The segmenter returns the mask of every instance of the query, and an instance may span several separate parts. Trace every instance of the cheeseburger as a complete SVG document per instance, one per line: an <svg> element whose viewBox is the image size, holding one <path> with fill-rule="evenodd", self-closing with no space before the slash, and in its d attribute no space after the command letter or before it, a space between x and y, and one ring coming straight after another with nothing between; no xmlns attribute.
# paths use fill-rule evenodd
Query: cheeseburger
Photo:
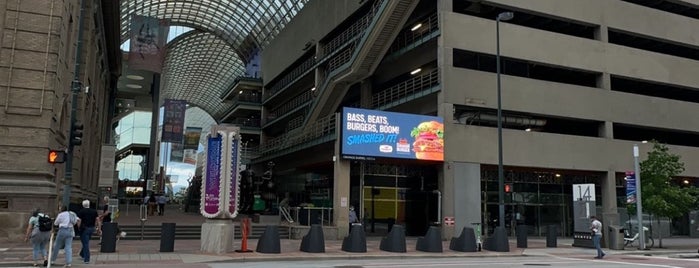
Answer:
<svg viewBox="0 0 699 268"><path fill-rule="evenodd" d="M443 148L444 144L443 135L444 128L442 123L435 121L421 122L418 126L411 131L411 137L415 138L413 145L413 150L417 159L434 160L443 160Z"/></svg>

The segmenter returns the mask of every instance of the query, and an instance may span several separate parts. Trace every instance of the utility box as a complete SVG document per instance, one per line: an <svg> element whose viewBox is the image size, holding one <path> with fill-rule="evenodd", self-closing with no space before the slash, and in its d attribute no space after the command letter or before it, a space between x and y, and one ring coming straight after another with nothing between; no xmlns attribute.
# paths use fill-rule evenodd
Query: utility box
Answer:
<svg viewBox="0 0 699 268"><path fill-rule="evenodd" d="M609 249L619 250L623 250L624 248L625 241L624 240L624 233L625 229L621 226L615 225L609 225L608 229L609 231L607 235Z"/></svg>

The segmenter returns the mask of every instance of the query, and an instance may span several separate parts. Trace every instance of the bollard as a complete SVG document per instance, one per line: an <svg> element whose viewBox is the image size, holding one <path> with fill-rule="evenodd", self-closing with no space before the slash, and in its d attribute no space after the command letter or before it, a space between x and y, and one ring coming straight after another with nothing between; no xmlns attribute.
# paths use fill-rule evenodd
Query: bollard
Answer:
<svg viewBox="0 0 699 268"><path fill-rule="evenodd" d="M363 226L355 223L351 226L351 231L348 236L343 239L342 250L348 252L367 252L366 241L366 237Z"/></svg>
<svg viewBox="0 0 699 268"><path fill-rule="evenodd" d="M496 227L493 233L493 235L486 240L484 245L484 249L491 251L500 252L509 252L509 243L507 234L507 230L503 227Z"/></svg>
<svg viewBox="0 0 699 268"><path fill-rule="evenodd" d="M380 245L380 250L384 251L393 252L399 252L403 253L407 251L406 249L405 232L405 228L401 225L394 225L388 235L381 240Z"/></svg>
<svg viewBox="0 0 699 268"><path fill-rule="evenodd" d="M431 226L424 237L419 237L416 246L416 250L426 252L443 252L441 237L441 233L440 228L435 226Z"/></svg>
<svg viewBox="0 0 699 268"><path fill-rule="evenodd" d="M242 238L241 239L241 249L239 250L235 250L235 252L243 253L247 253L252 252L252 250L248 250L247 247L247 243L248 235L250 227L250 218L246 217L245 217L243 218L242 218L240 223L241 227Z"/></svg>
<svg viewBox="0 0 699 268"><path fill-rule="evenodd" d="M100 252L105 253L112 253L116 252L116 243L118 224L116 223L109 222L102 225L102 239L101 243Z"/></svg>
<svg viewBox="0 0 699 268"><path fill-rule="evenodd" d="M553 225L548 225L547 232L546 246L549 247L557 247L557 227L559 226Z"/></svg>
<svg viewBox="0 0 699 268"><path fill-rule="evenodd" d="M312 253L324 253L325 251L324 236L322 226L315 224L311 226L311 227L308 233L303 237L300 248L301 251Z"/></svg>
<svg viewBox="0 0 699 268"><path fill-rule="evenodd" d="M517 246L519 248L527 248L528 244L527 237L527 226L525 225L518 225L516 226Z"/></svg>
<svg viewBox="0 0 699 268"><path fill-rule="evenodd" d="M478 250L474 230L468 227L464 227L460 236L452 238L449 247L451 250L463 252L475 252Z"/></svg>
<svg viewBox="0 0 699 268"><path fill-rule="evenodd" d="M160 253L161 252L173 252L174 250L175 233L176 227L176 223L162 223L161 228Z"/></svg>
<svg viewBox="0 0 699 268"><path fill-rule="evenodd" d="M262 253L281 253L280 246L280 240L278 226L268 225L264 232L258 241L256 251Z"/></svg>

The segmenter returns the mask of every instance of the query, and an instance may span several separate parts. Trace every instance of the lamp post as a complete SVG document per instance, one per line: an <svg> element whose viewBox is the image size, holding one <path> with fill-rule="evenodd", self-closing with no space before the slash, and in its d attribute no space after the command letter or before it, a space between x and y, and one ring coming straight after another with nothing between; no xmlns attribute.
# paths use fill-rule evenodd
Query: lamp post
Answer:
<svg viewBox="0 0 699 268"><path fill-rule="evenodd" d="M497 15L496 20L496 61L497 83L497 118L498 140L498 187L499 213L499 227L505 228L504 186L503 154L502 149L503 145L502 138L502 119L501 96L501 81L500 74L501 70L500 63L500 44L499 25L500 21L506 21L512 19L514 15L512 12L502 12Z"/></svg>

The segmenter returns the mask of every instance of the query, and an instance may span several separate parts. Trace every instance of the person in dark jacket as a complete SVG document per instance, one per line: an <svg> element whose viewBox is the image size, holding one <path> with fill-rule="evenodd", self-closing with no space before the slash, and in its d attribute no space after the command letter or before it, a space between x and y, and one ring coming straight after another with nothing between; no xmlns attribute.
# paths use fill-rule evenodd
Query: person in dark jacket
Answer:
<svg viewBox="0 0 699 268"><path fill-rule="evenodd" d="M82 203L83 208L79 211L78 211L77 215L81 222L80 229L80 234L79 232L82 247L79 254L83 259L86 264L90 262L90 239L95 231L99 228L98 214L96 210L90 207L90 201L85 199Z"/></svg>

